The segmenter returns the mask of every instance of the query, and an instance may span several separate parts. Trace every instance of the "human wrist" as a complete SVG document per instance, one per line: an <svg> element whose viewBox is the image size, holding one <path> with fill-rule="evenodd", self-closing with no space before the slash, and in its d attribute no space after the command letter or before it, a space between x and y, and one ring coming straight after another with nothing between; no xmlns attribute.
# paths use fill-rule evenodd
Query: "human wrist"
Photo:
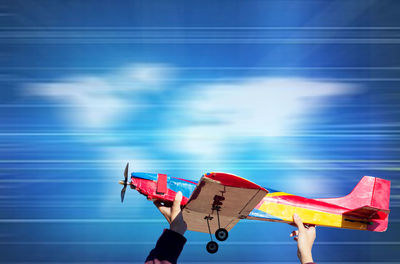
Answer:
<svg viewBox="0 0 400 264"><path fill-rule="evenodd" d="M311 252L306 254L301 254L301 263L304 264L308 263L312 263L314 262L312 256Z"/></svg>
<svg viewBox="0 0 400 264"><path fill-rule="evenodd" d="M187 229L187 227L185 226L180 226L170 225L170 230L175 232L183 236Z"/></svg>

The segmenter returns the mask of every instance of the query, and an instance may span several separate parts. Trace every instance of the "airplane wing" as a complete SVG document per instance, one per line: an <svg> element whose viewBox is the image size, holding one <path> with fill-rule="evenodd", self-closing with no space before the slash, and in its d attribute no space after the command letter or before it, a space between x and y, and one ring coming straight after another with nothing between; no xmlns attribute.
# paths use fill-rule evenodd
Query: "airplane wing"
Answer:
<svg viewBox="0 0 400 264"><path fill-rule="evenodd" d="M184 218L188 226L188 230L207 233L209 232L207 221L207 217L209 217L210 232L214 233L219 227L224 228L228 231L241 219L244 219L264 197L269 191L254 183L235 175L223 173L214 173L205 174L198 183L183 211ZM217 216L217 209L219 210Z"/></svg>

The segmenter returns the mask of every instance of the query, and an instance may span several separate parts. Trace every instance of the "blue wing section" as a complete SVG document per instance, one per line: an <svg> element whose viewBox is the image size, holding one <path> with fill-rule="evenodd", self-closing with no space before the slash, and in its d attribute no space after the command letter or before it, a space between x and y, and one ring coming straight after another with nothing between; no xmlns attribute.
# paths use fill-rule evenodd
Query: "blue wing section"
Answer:
<svg viewBox="0 0 400 264"><path fill-rule="evenodd" d="M269 214L258 209L253 209L248 216L251 217L262 218L267 219L278 220L282 220L282 219L275 216Z"/></svg>
<svg viewBox="0 0 400 264"><path fill-rule="evenodd" d="M182 180L171 177L168 177L168 188L176 192L181 191L183 195L184 196L188 198L189 198L196 186L196 184Z"/></svg>
<svg viewBox="0 0 400 264"><path fill-rule="evenodd" d="M132 174L131 172L131 177L133 177L143 179L157 181L158 177L156 173L152 173L138 172L133 172Z"/></svg>

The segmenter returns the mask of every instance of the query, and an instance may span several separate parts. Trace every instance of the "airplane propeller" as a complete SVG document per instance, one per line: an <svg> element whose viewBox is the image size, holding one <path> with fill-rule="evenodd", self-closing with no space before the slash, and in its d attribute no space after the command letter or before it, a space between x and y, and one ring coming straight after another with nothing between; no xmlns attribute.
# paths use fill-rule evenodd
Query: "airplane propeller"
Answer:
<svg viewBox="0 0 400 264"><path fill-rule="evenodd" d="M124 175L124 181L120 181L121 184L123 184L123 187L121 191L121 204L124 200L124 198L126 190L128 183L128 174L129 162L128 162L125 168Z"/></svg>

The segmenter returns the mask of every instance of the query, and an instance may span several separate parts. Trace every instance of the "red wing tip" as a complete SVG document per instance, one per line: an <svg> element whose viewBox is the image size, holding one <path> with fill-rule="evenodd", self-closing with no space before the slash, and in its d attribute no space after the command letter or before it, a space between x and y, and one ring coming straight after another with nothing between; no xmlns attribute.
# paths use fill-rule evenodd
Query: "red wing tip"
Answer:
<svg viewBox="0 0 400 264"><path fill-rule="evenodd" d="M203 176L205 177L219 182L223 185L240 188L255 189L259 189L263 190L267 192L268 191L264 188L246 179L236 175L227 173L219 172L210 172L212 173L207 173Z"/></svg>

